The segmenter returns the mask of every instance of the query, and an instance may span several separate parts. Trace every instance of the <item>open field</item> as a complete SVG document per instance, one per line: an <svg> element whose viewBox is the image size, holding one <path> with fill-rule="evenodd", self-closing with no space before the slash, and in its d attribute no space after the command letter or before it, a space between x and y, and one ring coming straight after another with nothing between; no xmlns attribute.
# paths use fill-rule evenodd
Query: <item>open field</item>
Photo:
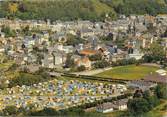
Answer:
<svg viewBox="0 0 167 117"><path fill-rule="evenodd" d="M96 75L97 76L109 78L122 79L132 80L136 79L140 79L146 76L152 72L153 74L158 68L156 67L144 66L128 65L129 66L125 66L115 67L112 69L101 73Z"/></svg>

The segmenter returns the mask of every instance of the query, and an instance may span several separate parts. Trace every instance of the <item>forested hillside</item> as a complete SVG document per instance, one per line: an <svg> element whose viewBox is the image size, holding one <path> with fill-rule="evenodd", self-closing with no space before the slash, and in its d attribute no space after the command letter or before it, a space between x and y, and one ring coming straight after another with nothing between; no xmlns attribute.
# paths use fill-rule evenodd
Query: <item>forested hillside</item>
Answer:
<svg viewBox="0 0 167 117"><path fill-rule="evenodd" d="M155 15L160 14L167 13L167 0L112 0L104 1L106 0L101 0L101 2L105 3L109 6L113 8L114 8L115 12L119 14L123 14L127 15L134 14L146 14Z"/></svg>
<svg viewBox="0 0 167 117"><path fill-rule="evenodd" d="M127 14L125 15L134 14L144 14L149 13L147 14L155 15L161 13L167 13L167 0L53 0L23 0L25 1L15 2L10 2L6 1L0 2L0 17L7 17L5 16L12 17L16 17L22 19L41 19L62 20L73 20L77 19L92 20L103 20L106 13L113 19L117 18L117 14Z"/></svg>

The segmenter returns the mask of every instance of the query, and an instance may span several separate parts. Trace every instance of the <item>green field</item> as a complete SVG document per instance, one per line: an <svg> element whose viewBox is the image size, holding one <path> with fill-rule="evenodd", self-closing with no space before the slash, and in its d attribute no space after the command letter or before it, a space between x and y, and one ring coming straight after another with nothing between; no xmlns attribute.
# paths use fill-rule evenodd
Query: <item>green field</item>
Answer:
<svg viewBox="0 0 167 117"><path fill-rule="evenodd" d="M149 112L144 115L147 117L147 116L152 117L160 117L167 116L167 110L163 109L166 104L167 106L167 100L162 100L161 104L159 105Z"/></svg>
<svg viewBox="0 0 167 117"><path fill-rule="evenodd" d="M113 69L106 71L105 71L101 73L96 75L97 76L109 78L122 79L132 80L136 79L140 79L144 77L152 72L153 73L158 69L157 67L143 66L130 65L126 66L114 67Z"/></svg>

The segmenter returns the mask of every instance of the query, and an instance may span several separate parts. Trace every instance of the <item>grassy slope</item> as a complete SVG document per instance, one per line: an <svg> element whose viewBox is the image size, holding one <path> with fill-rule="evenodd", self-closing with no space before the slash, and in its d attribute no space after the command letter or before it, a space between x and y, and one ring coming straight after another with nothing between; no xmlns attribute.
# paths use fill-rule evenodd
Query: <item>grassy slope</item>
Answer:
<svg viewBox="0 0 167 117"><path fill-rule="evenodd" d="M167 110L165 111L166 110L161 110L163 109L166 104L167 106L167 100L163 100L160 105L159 105L156 107L151 111L145 114L147 115L144 116L153 117L158 117L167 116Z"/></svg>
<svg viewBox="0 0 167 117"><path fill-rule="evenodd" d="M97 0L91 0L92 5L94 8L96 13L101 14L105 12L111 12L114 10L112 8L105 4Z"/></svg>
<svg viewBox="0 0 167 117"><path fill-rule="evenodd" d="M105 18L100 16L104 16L105 13L112 13L111 16L114 20L116 17L116 12L120 4L129 8L126 9L135 10L133 13L138 12L136 13L141 12L140 14L148 12L145 10L140 11L140 8L144 8L141 6L140 5L137 11L134 9L136 9L135 4L136 6L147 3L145 2L150 0L136 0L138 1L130 0L54 0L25 0L24 3L27 10L24 12L18 12L16 13L16 17L23 19L45 19L45 18L53 20L73 20L77 19L92 20L101 20ZM0 2L0 17L4 17L8 14L7 11L7 6L8 6L5 1L2 5ZM165 4L165 0L155 0L153 1L157 1L156 4ZM145 6L149 8L152 7L147 4ZM154 9L155 11L159 11L158 9ZM131 14L131 11L127 10L127 12L130 12ZM128 6L129 2L130 1L131 4L129 5ZM126 11L124 11L123 13L125 12L126 15Z"/></svg>
<svg viewBox="0 0 167 117"><path fill-rule="evenodd" d="M52 20L62 19L63 20L67 20L79 18L84 19L96 19L98 18L105 13L109 13L110 12L115 13L113 9L107 5L103 3L98 0L76 0L63 0L47 1L41 0L39 1L24 1L25 8L28 9L24 12L17 12L16 16L23 19L41 19L48 18ZM5 8L7 8L7 4L3 2L2 6L0 6L1 9L2 7L2 11L5 11ZM0 11L0 15L2 15L1 13Z"/></svg>
<svg viewBox="0 0 167 117"><path fill-rule="evenodd" d="M159 68L153 67L142 66L128 65L130 66L126 66L116 67L111 70L107 71L106 71L97 75L97 76L106 77L117 78L133 80L134 79L140 79L152 72L154 72Z"/></svg>

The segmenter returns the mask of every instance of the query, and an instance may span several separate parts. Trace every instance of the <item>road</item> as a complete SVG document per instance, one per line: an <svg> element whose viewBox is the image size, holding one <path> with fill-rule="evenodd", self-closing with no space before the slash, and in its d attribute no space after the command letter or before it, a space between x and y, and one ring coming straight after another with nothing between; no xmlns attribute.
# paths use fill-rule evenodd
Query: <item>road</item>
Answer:
<svg viewBox="0 0 167 117"><path fill-rule="evenodd" d="M144 63L140 65L146 66L157 67L161 68L159 67L162 66L154 63L153 63Z"/></svg>
<svg viewBox="0 0 167 117"><path fill-rule="evenodd" d="M107 67L109 68L99 69L93 70L80 72L74 72L71 74L82 75L95 75L103 72L109 70L113 68L111 67Z"/></svg>

